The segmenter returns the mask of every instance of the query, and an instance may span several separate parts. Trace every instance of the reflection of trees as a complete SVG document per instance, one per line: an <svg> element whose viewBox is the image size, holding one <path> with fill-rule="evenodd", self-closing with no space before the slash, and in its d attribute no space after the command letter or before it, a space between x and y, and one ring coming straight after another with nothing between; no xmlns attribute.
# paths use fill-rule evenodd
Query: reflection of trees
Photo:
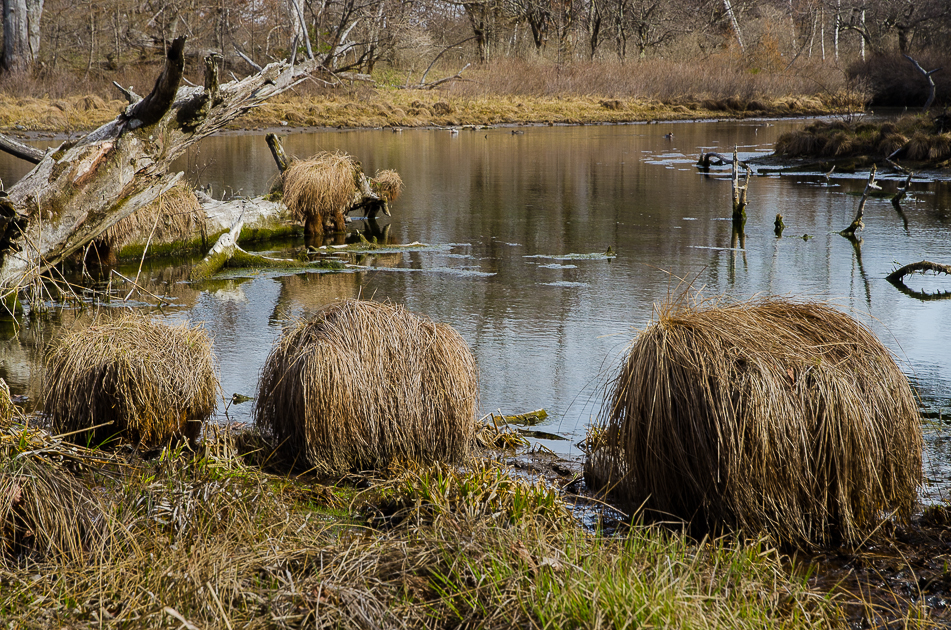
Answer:
<svg viewBox="0 0 951 630"><path fill-rule="evenodd" d="M870 309L871 307L870 285L862 260L862 252L861 247L863 239L855 237L854 233L842 233L843 237L850 241L853 249L853 263L854 261L853 274L855 266L857 266L864 288L866 296L866 302Z"/></svg>

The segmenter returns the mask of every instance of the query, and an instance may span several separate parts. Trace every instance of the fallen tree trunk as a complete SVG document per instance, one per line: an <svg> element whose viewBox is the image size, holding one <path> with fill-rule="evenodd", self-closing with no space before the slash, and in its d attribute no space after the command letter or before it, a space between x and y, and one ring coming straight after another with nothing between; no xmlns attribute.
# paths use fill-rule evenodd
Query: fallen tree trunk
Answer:
<svg viewBox="0 0 951 630"><path fill-rule="evenodd" d="M906 265L894 271L885 278L889 282L903 293L911 297L924 301L951 299L951 292L945 291L937 291L931 292L912 289L903 282L906 276L918 273L922 274L930 272L935 275L940 274L951 275L951 266L927 261L921 261Z"/></svg>
<svg viewBox="0 0 951 630"><path fill-rule="evenodd" d="M951 275L951 265L945 265L928 261L922 261L906 265L894 271L885 278L892 283L902 282L905 276L916 273L922 273L931 272L935 274L942 273L942 274Z"/></svg>
<svg viewBox="0 0 951 630"><path fill-rule="evenodd" d="M66 142L56 150L45 154L34 169L7 191L7 196L0 204L0 288L6 295L23 287L88 243L112 225L155 199L178 181L182 174L167 172L171 162L195 142L214 133L245 112L298 83L317 66L313 60L297 66L287 62L272 63L254 75L219 86L215 58L206 58L205 87L179 87L184 69L184 38L177 38L169 48L165 68L149 95L131 105L114 120L75 142Z"/></svg>

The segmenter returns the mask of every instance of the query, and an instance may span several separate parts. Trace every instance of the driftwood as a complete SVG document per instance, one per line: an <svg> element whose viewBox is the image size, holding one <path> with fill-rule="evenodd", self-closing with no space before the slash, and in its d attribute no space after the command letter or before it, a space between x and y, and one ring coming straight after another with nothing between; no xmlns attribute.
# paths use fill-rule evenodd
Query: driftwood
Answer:
<svg viewBox="0 0 951 630"><path fill-rule="evenodd" d="M877 185L875 180L876 176L876 166L873 165L855 217L851 224L845 229L840 232L841 235L854 239L856 230L864 229L864 209L868 198L872 190L881 190L880 186Z"/></svg>
<svg viewBox="0 0 951 630"><path fill-rule="evenodd" d="M206 59L204 87L180 87L183 72L185 38L177 38L169 48L165 68L148 96L129 105L121 115L77 142L67 142L54 151L45 154L34 169L7 191L8 197L0 203L0 289L9 294L37 279L40 274L90 242L112 225L157 198L180 178L182 173L168 173L171 162L195 142L218 131L241 114L302 81L317 65L313 60L296 66L288 62L277 62L244 79L220 85L214 57Z"/></svg>
<svg viewBox="0 0 951 630"><path fill-rule="evenodd" d="M928 261L922 261L906 265L890 273L886 278L889 282L902 282L905 276L916 273L922 273L931 272L935 274L942 273L940 274L951 275L951 265L946 265L935 263Z"/></svg>
<svg viewBox="0 0 951 630"><path fill-rule="evenodd" d="M906 265L894 271L885 278L903 293L920 300L934 300L951 299L951 292L947 291L942 291L931 293L912 289L905 284L904 280L906 276L918 273L927 273L951 275L951 265L947 265L926 261L922 261Z"/></svg>
<svg viewBox="0 0 951 630"><path fill-rule="evenodd" d="M707 153L701 153L697 163L698 168L706 169L712 166L718 166L723 164L730 163L729 159L716 152L709 152Z"/></svg>

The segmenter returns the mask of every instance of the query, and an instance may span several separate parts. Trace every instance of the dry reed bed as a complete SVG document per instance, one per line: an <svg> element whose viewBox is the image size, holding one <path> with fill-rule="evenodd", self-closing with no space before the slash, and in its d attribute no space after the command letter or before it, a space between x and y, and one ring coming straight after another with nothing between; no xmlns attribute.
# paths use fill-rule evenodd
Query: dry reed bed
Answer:
<svg viewBox="0 0 951 630"><path fill-rule="evenodd" d="M275 127L285 123L297 126L340 127L425 126L438 125L528 123L582 123L638 121L719 116L815 114L861 110L867 97L849 87L841 71L830 64L798 63L792 71L776 72L752 67L742 60L724 53L695 63L648 60L631 64L606 61L580 62L565 65L512 59L503 59L467 70L463 79L440 90L392 89L406 81L405 73L393 70L378 71L376 89L359 84L326 90L302 86L253 110L237 121L236 127ZM54 86L35 80L2 85L5 94L0 94L0 129L59 131L92 129L113 119L124 107L108 79L99 85L81 81L62 81ZM75 85L83 94L70 96L64 85ZM432 75L454 73L458 68L434 69ZM602 103L618 101L619 107Z"/></svg>
<svg viewBox="0 0 951 630"><path fill-rule="evenodd" d="M922 438L917 408L910 387L890 354L868 329L846 315L824 304L767 299L738 304L692 307L682 303L668 304L653 323L636 338L617 378L612 383L602 418L598 450L586 462L586 478L624 504L718 528L723 526L748 533L771 532L780 540L805 545L842 541L857 544L893 514L905 522L911 516L921 475Z"/></svg>
<svg viewBox="0 0 951 630"><path fill-rule="evenodd" d="M214 412L218 391L218 381L210 341L203 329L183 323L176 326L165 325L133 312L123 314L72 329L54 341L48 353L45 389L45 409L55 430L61 433L72 433L71 439L80 443L101 442L118 435L144 448L156 448L177 437L197 438L203 421Z"/></svg>
<svg viewBox="0 0 951 630"><path fill-rule="evenodd" d="M385 468L395 459L459 461L467 455L474 437L477 396L477 367L466 343L453 328L406 311L402 306L354 300L345 300L330 304L308 320L290 326L267 359L261 375L255 411L255 422L273 441L322 471L344 472L352 469Z"/></svg>
<svg viewBox="0 0 951 630"><path fill-rule="evenodd" d="M797 157L816 157L839 158L862 156L883 160L888 157L894 159L945 165L951 160L951 130L934 116L905 115L897 120L882 123L864 122L851 123L845 121L815 122L800 130L783 134L777 141L775 148L776 154Z"/></svg>

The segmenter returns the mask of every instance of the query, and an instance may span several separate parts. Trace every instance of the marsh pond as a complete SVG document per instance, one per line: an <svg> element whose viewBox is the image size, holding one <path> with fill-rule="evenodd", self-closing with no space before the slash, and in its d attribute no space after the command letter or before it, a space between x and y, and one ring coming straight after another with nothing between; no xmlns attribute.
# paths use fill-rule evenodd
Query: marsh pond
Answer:
<svg viewBox="0 0 951 630"><path fill-rule="evenodd" d="M926 276L910 279L904 293L884 279L898 266L925 260L951 265L951 182L918 178L898 211L885 196L869 200L859 243L839 234L854 218L867 173L778 173L758 165L751 181L744 239L733 238L729 166L700 171L695 165L700 151L731 152L737 145L742 159L768 153L779 134L802 125L802 121L763 120L565 127L528 127L451 131L438 129L286 132L286 152L303 158L322 150L345 150L361 161L366 172L395 168L405 181L405 192L377 224L355 221L350 228L390 245L420 243L419 248L383 248L358 258L359 266L333 273L230 270L200 284L186 282L193 259L145 261L139 283L167 303L159 309L156 298L140 291L123 301L131 288L112 273L112 302L84 309L56 306L1 325L0 375L34 406L41 406L45 346L62 328L102 307L148 309L157 319L202 321L214 340L224 395L254 395L259 372L283 326L338 298L358 297L393 301L455 327L471 346L480 366L480 410L511 415L544 407L549 418L534 428L532 442L566 456L579 456L578 443L600 410L605 384L616 371L623 351L662 303L681 294L736 300L767 294L828 301L869 325L897 358L919 395L927 446L925 497L946 497L951 478L951 299L934 299L951 290L951 278ZM208 138L177 163L188 179L220 198L268 192L278 173L261 134L233 134ZM250 423L251 404L221 404L218 418ZM0 180L15 182L29 165L0 155ZM245 244L248 249L279 251L303 245L302 240ZM886 172L879 177L884 193L894 192L904 177ZM774 234L774 217L782 213L786 228L781 239ZM138 261L117 269L130 278L138 274Z"/></svg>

